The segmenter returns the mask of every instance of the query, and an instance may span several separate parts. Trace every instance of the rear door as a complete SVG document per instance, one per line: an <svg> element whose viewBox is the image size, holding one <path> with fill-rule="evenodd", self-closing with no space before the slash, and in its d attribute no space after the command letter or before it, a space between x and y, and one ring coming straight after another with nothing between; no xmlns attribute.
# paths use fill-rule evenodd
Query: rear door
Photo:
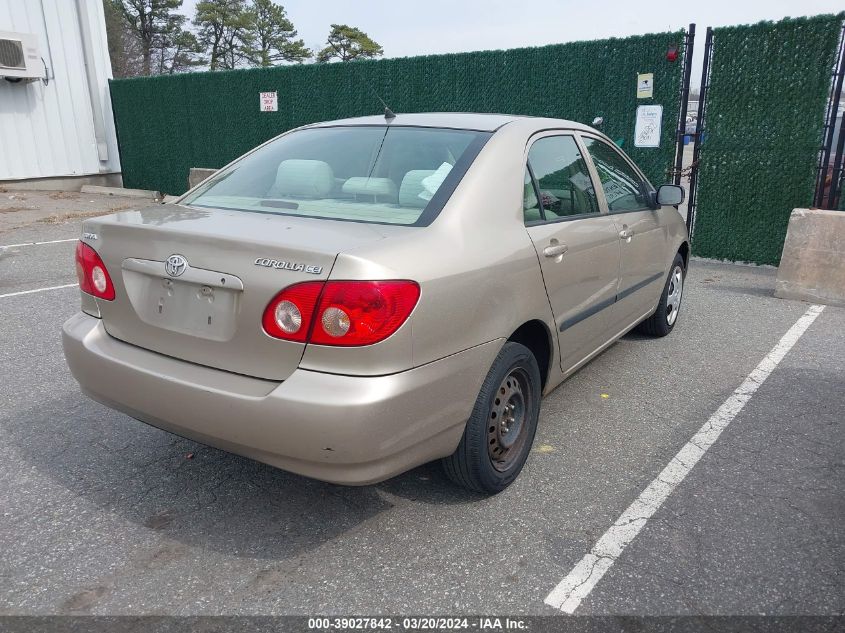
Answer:
<svg viewBox="0 0 845 633"><path fill-rule="evenodd" d="M601 210L582 148L573 134L561 132L553 132L535 137L529 148L525 181L524 212L527 231L536 249L551 307L555 318L561 353L561 370L568 371L608 339L608 309L615 300L618 281L619 259L619 240L613 220Z"/></svg>
<svg viewBox="0 0 845 633"><path fill-rule="evenodd" d="M614 146L595 136L581 134L582 141L597 173L606 202L609 215L615 223L621 252L621 265L616 303L610 313L612 327L618 331L632 324L654 308L665 280L665 266L668 237L666 229L660 222L659 208L652 208L649 193L653 188L635 166Z"/></svg>

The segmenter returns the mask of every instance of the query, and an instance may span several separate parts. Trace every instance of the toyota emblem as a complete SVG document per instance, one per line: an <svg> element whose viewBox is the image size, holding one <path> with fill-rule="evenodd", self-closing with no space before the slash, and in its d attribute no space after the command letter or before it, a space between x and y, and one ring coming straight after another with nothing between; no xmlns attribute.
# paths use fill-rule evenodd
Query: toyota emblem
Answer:
<svg viewBox="0 0 845 633"><path fill-rule="evenodd" d="M173 254L166 259L165 268L167 274L172 277L178 277L184 273L188 266L187 260L184 256L177 254Z"/></svg>

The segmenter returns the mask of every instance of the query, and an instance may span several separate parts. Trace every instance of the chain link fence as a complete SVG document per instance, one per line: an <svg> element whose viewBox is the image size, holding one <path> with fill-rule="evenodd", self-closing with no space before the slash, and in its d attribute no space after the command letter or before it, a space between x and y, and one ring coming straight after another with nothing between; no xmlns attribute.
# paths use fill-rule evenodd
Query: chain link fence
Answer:
<svg viewBox="0 0 845 633"><path fill-rule="evenodd" d="M590 124L596 116L605 119L601 129L630 153L655 184L663 183L674 159L683 53L674 61L667 60L667 50L672 44L683 48L683 31L519 49L328 64L316 64L113 80L111 90L125 186L178 194L186 191L188 170L192 167L217 168L264 141L294 127L314 122L383 112L379 97L397 113L436 111L496 112L564 118ZM633 148L634 124L637 106L647 102L663 105L662 141L659 148ZM651 99L636 99L637 73L654 72L654 93ZM278 112L259 111L259 92L278 93Z"/></svg>
<svg viewBox="0 0 845 633"><path fill-rule="evenodd" d="M709 85L706 91L706 116L703 124L693 242L693 254L720 259L778 265L790 214L794 208L812 205L818 157L821 144L833 65L844 13L714 29Z"/></svg>

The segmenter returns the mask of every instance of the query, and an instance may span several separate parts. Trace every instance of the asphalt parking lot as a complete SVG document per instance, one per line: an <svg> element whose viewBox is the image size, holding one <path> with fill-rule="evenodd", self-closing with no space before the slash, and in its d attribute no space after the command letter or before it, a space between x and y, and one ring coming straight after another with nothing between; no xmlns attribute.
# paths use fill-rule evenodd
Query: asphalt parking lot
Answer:
<svg viewBox="0 0 845 633"><path fill-rule="evenodd" d="M0 211L0 305L0 614L508 614L556 614L545 599L805 314L810 305L773 298L775 270L693 261L678 326L668 338L655 340L629 334L550 395L543 403L535 450L518 482L495 498L481 498L452 487L434 463L374 487L348 488L313 481L197 444L144 425L84 398L66 368L60 342L60 325L79 309L72 254L83 214L138 202L86 198L77 210L44 222L33 210ZM826 307L810 324L689 473L665 499L578 606L575 614L842 615L845 611L845 467L845 308Z"/></svg>

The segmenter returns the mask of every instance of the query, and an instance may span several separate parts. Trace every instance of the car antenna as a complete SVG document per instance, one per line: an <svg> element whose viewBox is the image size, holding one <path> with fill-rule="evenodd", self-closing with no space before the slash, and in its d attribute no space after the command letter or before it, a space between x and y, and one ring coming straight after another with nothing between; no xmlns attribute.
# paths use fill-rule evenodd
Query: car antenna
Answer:
<svg viewBox="0 0 845 633"><path fill-rule="evenodd" d="M365 79L365 81L370 89L384 108L384 117L387 121L391 121L392 119L396 118L396 115L378 93L373 86L369 81Z"/></svg>
<svg viewBox="0 0 845 633"><path fill-rule="evenodd" d="M396 115L390 108L386 103L375 90L371 84L368 81L367 83L370 88L384 108L384 118L389 121L395 118Z"/></svg>
<svg viewBox="0 0 845 633"><path fill-rule="evenodd" d="M381 97L370 82L366 78L362 76L365 82L370 89L384 108L384 118L389 121L397 117L396 115ZM336 45L330 40L328 42L334 51L340 55L340 51Z"/></svg>

